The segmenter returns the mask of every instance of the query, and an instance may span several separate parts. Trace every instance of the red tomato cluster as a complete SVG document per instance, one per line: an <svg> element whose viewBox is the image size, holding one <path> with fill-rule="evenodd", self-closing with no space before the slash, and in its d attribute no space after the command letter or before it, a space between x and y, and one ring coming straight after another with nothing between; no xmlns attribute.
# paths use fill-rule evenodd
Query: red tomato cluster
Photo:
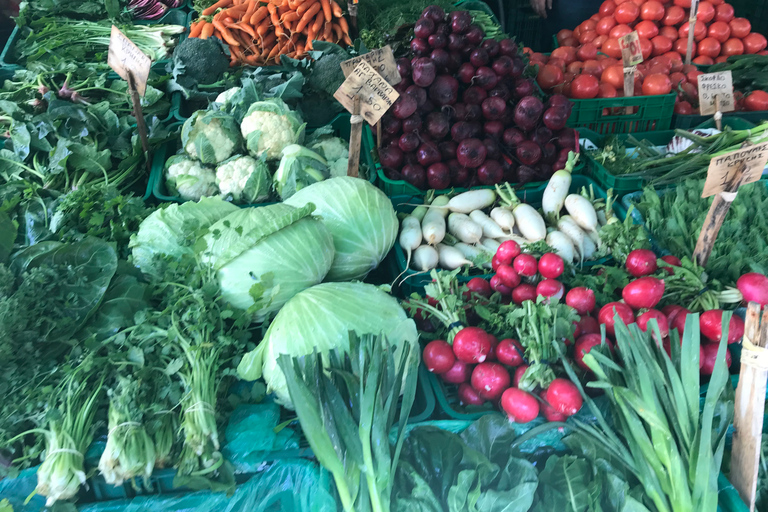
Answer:
<svg viewBox="0 0 768 512"><path fill-rule="evenodd" d="M695 80L692 84L682 80L678 89L674 112L678 115L696 115L700 114L698 96L698 91ZM739 91L734 91L735 107L734 111L764 111L768 110L768 92L760 90L756 90L745 95ZM697 71L697 75L702 73Z"/></svg>

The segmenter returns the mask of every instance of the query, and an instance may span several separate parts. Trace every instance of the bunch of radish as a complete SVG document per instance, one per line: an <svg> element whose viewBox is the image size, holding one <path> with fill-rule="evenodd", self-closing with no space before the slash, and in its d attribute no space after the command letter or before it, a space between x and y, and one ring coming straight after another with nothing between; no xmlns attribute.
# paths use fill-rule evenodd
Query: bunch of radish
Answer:
<svg viewBox="0 0 768 512"><path fill-rule="evenodd" d="M575 131L565 126L571 107L570 102L562 96L545 102L535 95L535 83L523 75L526 65L516 41L488 39L467 11L456 11L446 15L442 8L433 5L426 8L415 25L411 47L413 58L398 58L397 65L402 80L396 87L401 96L381 121L383 133L379 151L379 159L387 178L402 180L422 190L516 182L542 181L564 165L569 151L578 151L578 138Z"/></svg>
<svg viewBox="0 0 768 512"><path fill-rule="evenodd" d="M452 345L443 340L435 340L428 343L423 350L423 362L428 370L438 375L444 382L458 386L458 397L463 406L480 406L488 402L502 409L513 422L526 423L535 419L541 412L548 421L563 421L577 412L582 407L582 398L576 386L567 379L557 378L545 389L535 395L516 387L527 367L523 357L524 350L520 343L513 339L498 340L492 335L477 327L465 327L455 335Z"/></svg>

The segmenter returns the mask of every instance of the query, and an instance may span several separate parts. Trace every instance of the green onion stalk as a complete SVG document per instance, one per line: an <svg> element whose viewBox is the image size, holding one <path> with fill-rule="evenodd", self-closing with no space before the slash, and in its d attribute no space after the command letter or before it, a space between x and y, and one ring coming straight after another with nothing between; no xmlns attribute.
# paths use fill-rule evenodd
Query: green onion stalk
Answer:
<svg viewBox="0 0 768 512"><path fill-rule="evenodd" d="M171 457L176 438L175 434L178 428L178 416L175 411L166 410L168 411L158 411L154 413L155 417L150 423L153 434L153 441L155 446L156 458L155 466L158 468L163 468L171 465Z"/></svg>

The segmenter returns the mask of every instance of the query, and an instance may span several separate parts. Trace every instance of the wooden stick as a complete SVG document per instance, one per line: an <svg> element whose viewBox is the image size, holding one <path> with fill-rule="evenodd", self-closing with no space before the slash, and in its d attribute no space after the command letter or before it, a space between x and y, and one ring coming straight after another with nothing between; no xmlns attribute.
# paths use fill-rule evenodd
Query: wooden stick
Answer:
<svg viewBox="0 0 768 512"><path fill-rule="evenodd" d="M351 124L348 166L347 176L359 177L359 166L363 118L360 114L360 95L355 95L353 103L353 111L350 120Z"/></svg>
<svg viewBox="0 0 768 512"><path fill-rule="evenodd" d="M380 119L379 121L376 125L377 135L377 148L381 148L382 132L382 123Z"/></svg>
<svg viewBox="0 0 768 512"><path fill-rule="evenodd" d="M149 148L147 130L141 106L141 99L137 90L134 76L132 72L128 71L129 81L128 79L130 93L137 124L137 128L139 132L142 148L145 154L145 158L147 169L151 173L151 164L149 152Z"/></svg>
<svg viewBox="0 0 768 512"><path fill-rule="evenodd" d="M719 232L740 184L744 172L747 168L746 163L742 161L728 179L724 191L715 196L709 210L698 239L694 253L694 258L701 267L705 267Z"/></svg>
<svg viewBox="0 0 768 512"><path fill-rule="evenodd" d="M347 6L348 10L349 21L350 29L350 36L353 40L358 37L358 20L357 16L358 8L358 4L357 0L348 0Z"/></svg>
<svg viewBox="0 0 768 512"><path fill-rule="evenodd" d="M763 358L763 364L749 364L750 356L746 360L743 356L735 399L733 446L731 456L731 468L730 479L744 501L749 507L751 512L755 511L757 479L759 469L766 389L766 380L768 376L768 366ZM761 326L759 317L760 307L757 303L750 302L747 311L743 342L748 344L742 349L752 354L762 352L765 358L765 348L768 344L768 307L763 313Z"/></svg>
<svg viewBox="0 0 768 512"><path fill-rule="evenodd" d="M692 0L691 5L689 19L689 30L685 64L690 66L692 58L692 52L694 39L694 35L698 5L699 0Z"/></svg>
<svg viewBox="0 0 768 512"><path fill-rule="evenodd" d="M715 98L715 104L716 112L714 116L716 127L718 130L722 131L722 116L720 102L720 97L716 93Z"/></svg>

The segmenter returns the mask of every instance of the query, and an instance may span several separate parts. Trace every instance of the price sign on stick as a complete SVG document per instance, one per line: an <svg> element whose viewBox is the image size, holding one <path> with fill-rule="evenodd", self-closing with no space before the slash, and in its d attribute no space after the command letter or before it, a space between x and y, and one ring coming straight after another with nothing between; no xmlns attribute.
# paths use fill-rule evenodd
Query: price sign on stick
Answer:
<svg viewBox="0 0 768 512"><path fill-rule="evenodd" d="M633 31L619 39L621 48L624 67L635 66L643 62L642 51L637 31Z"/></svg>
<svg viewBox="0 0 768 512"><path fill-rule="evenodd" d="M397 68L393 53L390 46L385 46L384 48L372 50L368 53L352 58L341 63L341 68L345 78L349 76L361 61L365 61L387 81L391 85L397 85L402 80Z"/></svg>
<svg viewBox="0 0 768 512"><path fill-rule="evenodd" d="M718 110L721 112L729 112L735 110L735 106L732 81L732 74L730 70L725 71L698 75L698 91L701 113L703 115L710 115L715 114Z"/></svg>
<svg viewBox="0 0 768 512"><path fill-rule="evenodd" d="M399 93L377 72L366 61L361 61L350 74L334 94L334 98L342 104L349 112L354 114L354 97L360 97L360 113L370 125L375 124L399 97Z"/></svg>
<svg viewBox="0 0 768 512"><path fill-rule="evenodd" d="M108 64L119 76L130 83L132 74L135 84L135 88L142 97L146 91L146 86L151 66L151 59L147 56L129 39L115 26L112 26L108 57Z"/></svg>

